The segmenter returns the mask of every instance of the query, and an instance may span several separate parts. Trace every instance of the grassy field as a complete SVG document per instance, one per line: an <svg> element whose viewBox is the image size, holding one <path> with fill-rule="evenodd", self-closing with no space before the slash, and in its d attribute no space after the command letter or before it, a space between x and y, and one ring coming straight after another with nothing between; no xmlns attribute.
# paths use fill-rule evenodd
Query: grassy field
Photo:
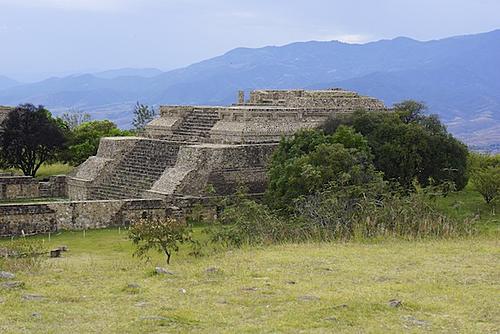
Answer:
<svg viewBox="0 0 500 334"><path fill-rule="evenodd" d="M436 198L437 207L445 214L456 219L462 219L474 217L481 232L492 235L500 233L500 212L498 212L499 201L497 201L496 206L486 204L482 196L476 191L474 189L473 185L469 183L464 190L450 194L446 197L440 197Z"/></svg>
<svg viewBox="0 0 500 334"><path fill-rule="evenodd" d="M65 175L72 171L74 167L67 164L57 163L53 163L55 164L45 164L41 166L37 172L37 173L36 177L40 179L55 175ZM22 175L22 171L13 169L10 169L6 170L0 170L2 172L6 172L10 173L11 172L17 174Z"/></svg>
<svg viewBox="0 0 500 334"><path fill-rule="evenodd" d="M65 232L50 237L39 236L48 248L66 244L70 249L62 258L48 259L38 271L16 271L16 279L26 283L22 289L0 289L0 333L274 333L278 332L297 333L500 333L500 310L498 299L500 292L500 226L498 217L469 186L463 191L436 200L439 208L455 218L476 217L480 233L474 237L415 241L387 240L366 242L293 244L219 251L207 250L205 256L197 258L190 256L187 247L174 255L169 269L173 275L158 275L154 273L155 266L166 267L164 258L155 253L151 263L145 264L132 256L133 249L125 231L112 230ZM195 238L205 237L200 226L195 229ZM390 300L402 301L400 307L391 307ZM8 245L10 240L2 239L0 246ZM0 270L12 270L4 265Z"/></svg>
<svg viewBox="0 0 500 334"><path fill-rule="evenodd" d="M261 332L314 333L410 333L431 332L454 333L497 333L500 329L500 311L498 301L500 290L499 242L495 238L483 236L464 239L410 242L393 240L374 243L345 243L285 245L254 249L249 248L215 253L199 258L188 257L186 248L172 258L173 262L168 268L174 275L153 275L154 265L165 266L163 258L157 255L149 265L132 257L132 247L124 232L120 233L116 230L87 231L85 239L82 232L66 232L51 238L50 246L67 245L71 250L61 258L48 260L41 271L29 273L19 273L17 278L27 284L24 289L0 290L0 333L160 333L181 332L208 333ZM394 298L402 302L401 307L391 307L388 302ZM44 296L30 301L29 295Z"/></svg>

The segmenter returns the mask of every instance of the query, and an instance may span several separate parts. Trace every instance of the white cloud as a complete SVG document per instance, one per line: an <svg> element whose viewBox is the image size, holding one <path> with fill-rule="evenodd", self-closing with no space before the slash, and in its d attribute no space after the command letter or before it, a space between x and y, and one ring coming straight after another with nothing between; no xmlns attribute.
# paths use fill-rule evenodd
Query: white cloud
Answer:
<svg viewBox="0 0 500 334"><path fill-rule="evenodd" d="M331 40L335 40L346 43L353 44L360 44L369 42L374 40L373 36L360 34L342 34L338 35L328 35L320 36L319 40L329 41Z"/></svg>

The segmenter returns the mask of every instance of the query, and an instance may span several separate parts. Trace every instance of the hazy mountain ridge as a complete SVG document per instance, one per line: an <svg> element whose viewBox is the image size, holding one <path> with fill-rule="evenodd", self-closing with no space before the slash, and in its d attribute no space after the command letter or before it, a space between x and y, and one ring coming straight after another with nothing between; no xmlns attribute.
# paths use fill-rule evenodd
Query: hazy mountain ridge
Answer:
<svg viewBox="0 0 500 334"><path fill-rule="evenodd" d="M19 82L15 80L5 76L0 75L0 90L10 88L20 84Z"/></svg>
<svg viewBox="0 0 500 334"><path fill-rule="evenodd" d="M28 101L45 105L57 111L73 108L89 111L99 117L110 117L125 126L133 104L137 101L152 104L227 104L235 101L237 89L247 90L259 88L315 88L338 87L356 90L363 94L381 98L388 105L409 98L425 101L433 113L438 113L449 126L451 131L472 144L498 143L499 139L494 135L496 129L500 131L500 29L492 32L423 42L403 37L364 44L348 44L335 41L327 42L298 42L279 47L271 46L257 49L237 48L217 57L200 62L187 67L167 72L151 69L121 69L62 78L52 78L39 82L0 89L0 103L13 105Z"/></svg>

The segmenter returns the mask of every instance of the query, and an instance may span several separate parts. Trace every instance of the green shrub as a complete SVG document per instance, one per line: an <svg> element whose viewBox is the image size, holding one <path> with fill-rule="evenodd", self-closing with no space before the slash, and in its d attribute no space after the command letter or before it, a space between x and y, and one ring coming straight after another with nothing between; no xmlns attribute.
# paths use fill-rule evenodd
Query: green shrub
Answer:
<svg viewBox="0 0 500 334"><path fill-rule="evenodd" d="M299 217L311 225L322 226L329 232L325 234L330 238L347 240L353 238L367 239L382 237L398 237L408 239L414 239L430 237L447 237L471 234L474 230L474 226L471 220L460 221L451 219L437 210L434 206L427 192L419 191L408 194L390 192L380 193L366 192L361 196L352 196L352 186L341 191L320 193L306 199L301 204ZM436 193L434 189L432 197Z"/></svg>
<svg viewBox="0 0 500 334"><path fill-rule="evenodd" d="M488 167L474 170L472 176L472 181L474 185L476 190L482 195L484 199L487 204L491 204L499 197L500 193L500 166L492 166Z"/></svg>
<svg viewBox="0 0 500 334"><path fill-rule="evenodd" d="M168 217L152 217L138 220L132 224L129 230L129 236L136 248L134 255L138 257L150 260L148 253L151 250L157 250L165 255L167 264L170 264L170 259L173 252L178 252L180 244L192 241L191 232L186 223L176 219Z"/></svg>
<svg viewBox="0 0 500 334"><path fill-rule="evenodd" d="M422 112L426 109L423 104L413 101L406 101L396 105L394 112L374 112L358 111L349 116L333 117L327 120L322 127L326 134L334 133L340 126L345 125L353 127L355 131L363 135L366 139L374 157L373 161L375 168L384 173L385 180L396 181L410 190L416 178L421 185L439 184L450 181L454 183L459 191L468 183L467 162L468 151L466 146L449 134L444 126L435 115L426 116Z"/></svg>
<svg viewBox="0 0 500 334"><path fill-rule="evenodd" d="M452 220L435 208L432 199L436 196L442 196L442 188L434 186L410 193L403 191L391 190L386 182L379 178L362 185L346 185L341 182L331 183L328 189L297 199L293 202L294 214L285 216L278 214L264 205L245 198L231 204L225 208L218 222L209 229L213 243L239 247L246 244L251 245L270 244L286 242L325 241L359 239L370 239L384 237L391 237L409 239L416 239L432 237L443 238L455 236L468 235L474 232L474 221L469 219L461 220Z"/></svg>
<svg viewBox="0 0 500 334"><path fill-rule="evenodd" d="M272 208L289 214L293 213L293 204L298 198L311 195L328 187L332 183L341 180L344 185L366 183L377 177L371 161L370 151L367 143L363 136L355 132L350 128L341 126L332 136L313 130L307 130L299 132L291 138L282 140L270 163L269 172L269 183L266 195L267 204Z"/></svg>
<svg viewBox="0 0 500 334"><path fill-rule="evenodd" d="M264 205L245 198L240 198L237 202L226 207L219 217L218 221L208 228L212 243L227 246L234 246L239 247L244 244L270 244L274 243L294 240L295 229L293 224L286 224L285 221L273 213Z"/></svg>

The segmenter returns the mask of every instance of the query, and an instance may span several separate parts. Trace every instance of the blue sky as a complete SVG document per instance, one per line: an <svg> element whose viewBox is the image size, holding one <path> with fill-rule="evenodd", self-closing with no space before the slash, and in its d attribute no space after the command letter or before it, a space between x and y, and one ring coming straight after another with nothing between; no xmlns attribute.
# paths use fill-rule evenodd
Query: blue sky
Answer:
<svg viewBox="0 0 500 334"><path fill-rule="evenodd" d="M23 80L36 80L46 77L125 67L155 67L165 70L187 65L225 52L236 47L257 47L269 45L281 45L297 41L335 39L355 43L405 36L421 40L427 40L456 35L484 32L500 28L500 0L328 0L130 0L0 0L0 74Z"/></svg>

